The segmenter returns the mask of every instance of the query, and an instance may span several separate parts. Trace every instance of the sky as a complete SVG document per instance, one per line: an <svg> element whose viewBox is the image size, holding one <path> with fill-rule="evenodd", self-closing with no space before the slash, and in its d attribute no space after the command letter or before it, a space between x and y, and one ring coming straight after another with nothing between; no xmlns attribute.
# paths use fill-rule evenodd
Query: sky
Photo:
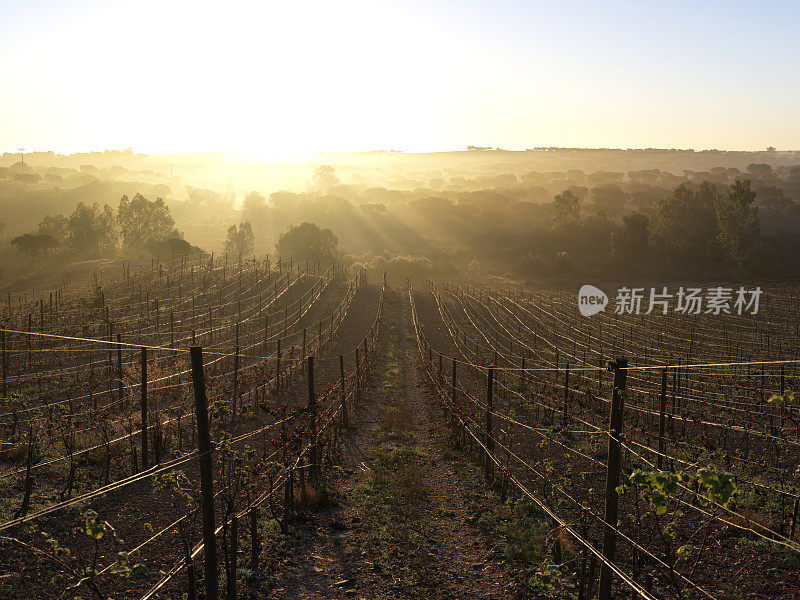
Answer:
<svg viewBox="0 0 800 600"><path fill-rule="evenodd" d="M132 147L142 153L240 152L265 157L293 157L311 153L377 150L432 151L462 149L468 145L521 149L540 146L641 148L800 149L800 1L591 1L311 0L282 2L230 0L0 0L0 151L51 150L62 153Z"/></svg>

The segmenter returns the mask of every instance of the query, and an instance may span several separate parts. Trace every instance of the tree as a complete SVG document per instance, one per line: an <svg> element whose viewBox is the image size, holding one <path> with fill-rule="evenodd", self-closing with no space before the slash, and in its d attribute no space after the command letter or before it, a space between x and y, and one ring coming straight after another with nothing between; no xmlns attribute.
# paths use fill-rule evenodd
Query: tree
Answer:
<svg viewBox="0 0 800 600"><path fill-rule="evenodd" d="M752 247L759 237L758 209L752 205L757 196L755 192L751 190L751 182L747 180L736 180L729 188L725 196L718 197L715 207L719 231L718 236L719 241L726 252L728 260L736 270L741 268L745 262Z"/></svg>
<svg viewBox="0 0 800 600"><path fill-rule="evenodd" d="M573 227L577 226L580 218L580 199L570 190L564 190L561 194L557 194L554 198L553 202L554 218L554 229L564 230Z"/></svg>
<svg viewBox="0 0 800 600"><path fill-rule="evenodd" d="M81 201L68 219L69 232L68 245L75 254L86 256L103 256L116 249L118 237L113 210L106 204L101 211L96 203L89 207Z"/></svg>
<svg viewBox="0 0 800 600"><path fill-rule="evenodd" d="M758 204L768 210L773 211L781 211L790 207L794 204L790 199L785 197L783 188L775 186L760 186L757 191L759 201Z"/></svg>
<svg viewBox="0 0 800 600"><path fill-rule="evenodd" d="M617 185L611 184L604 184L590 190L593 201L592 207L597 214L603 213L611 217L616 217L622 213L629 196L622 188Z"/></svg>
<svg viewBox="0 0 800 600"><path fill-rule="evenodd" d="M26 185L29 183L38 183L41 179L41 175L34 173L17 173L13 175L13 180L21 182Z"/></svg>
<svg viewBox="0 0 800 600"><path fill-rule="evenodd" d="M312 180L312 187L317 190L322 191L327 191L340 183L339 178L335 175L335 171L333 167L329 165L320 165L315 169Z"/></svg>
<svg viewBox="0 0 800 600"><path fill-rule="evenodd" d="M52 236L45 234L26 233L12 239L10 243L15 246L18 252L22 254L26 254L35 259L37 259L51 252L58 246L58 242Z"/></svg>
<svg viewBox="0 0 800 600"><path fill-rule="evenodd" d="M265 198L257 192L251 192L246 197L243 203L242 212L246 213L250 212L254 214L258 214L267 209L267 203Z"/></svg>
<svg viewBox="0 0 800 600"><path fill-rule="evenodd" d="M252 192L244 199L242 210L242 215L243 219L251 224L255 232L262 234L266 231L268 222L268 210L266 199L256 192Z"/></svg>
<svg viewBox="0 0 800 600"><path fill-rule="evenodd" d="M652 185L656 184L661 174L660 169L646 169L642 170L632 171L627 172L627 177L631 182L644 183Z"/></svg>
<svg viewBox="0 0 800 600"><path fill-rule="evenodd" d="M331 262L336 258L338 240L330 229L322 229L313 223L305 222L298 226L290 226L288 230L280 236L276 248L279 256L292 257L297 261L309 260L323 262Z"/></svg>
<svg viewBox="0 0 800 600"><path fill-rule="evenodd" d="M51 236L62 246L66 246L69 239L70 232L69 227L69 220L63 215L47 215L39 222L38 229L38 233Z"/></svg>
<svg viewBox="0 0 800 600"><path fill-rule="evenodd" d="M615 254L624 260L630 262L634 262L646 259L649 245L649 220L647 216L641 213L635 213L623 217L623 223L621 229L615 231L612 240L612 247Z"/></svg>
<svg viewBox="0 0 800 600"><path fill-rule="evenodd" d="M160 240L149 242L146 247L151 255L159 255L164 256L166 255L175 256L195 254L204 254L201 249L191 244L182 238L171 237Z"/></svg>
<svg viewBox="0 0 800 600"><path fill-rule="evenodd" d="M281 211L288 211L295 207L300 203L301 197L299 194L292 192L282 190L271 194L270 195L269 204L271 208Z"/></svg>
<svg viewBox="0 0 800 600"><path fill-rule="evenodd" d="M230 208L227 198L221 194L204 188L195 188L187 185L186 190L192 205L204 208L206 212L227 212Z"/></svg>
<svg viewBox="0 0 800 600"><path fill-rule="evenodd" d="M239 256L252 254L254 250L254 235L249 220L239 224L238 230L235 224L229 226L225 246L226 252Z"/></svg>
<svg viewBox="0 0 800 600"><path fill-rule="evenodd" d="M621 172L598 171L588 175L587 180L590 185L597 186L603 186L621 182L625 174Z"/></svg>
<svg viewBox="0 0 800 600"><path fill-rule="evenodd" d="M768 178L773 175L773 171L772 167L768 164L764 163L750 163L747 168L748 173L749 173L755 177L762 178Z"/></svg>
<svg viewBox="0 0 800 600"><path fill-rule="evenodd" d="M632 205L638 209L638 211L647 214L652 214L660 200L670 193L668 190L661 188L652 186L648 184L631 184L629 187L630 201Z"/></svg>
<svg viewBox="0 0 800 600"><path fill-rule="evenodd" d="M654 236L661 245L666 255L671 261L684 266L698 267L718 258L720 253L717 218L715 207L717 192L713 185L708 182L703 182L695 193L687 184L682 184L676 188L671 196L659 202L652 230Z"/></svg>
<svg viewBox="0 0 800 600"><path fill-rule="evenodd" d="M589 188L585 186L579 185L570 185L567 189L575 195L582 203L588 196L589 192Z"/></svg>
<svg viewBox="0 0 800 600"><path fill-rule="evenodd" d="M152 202L137 193L130 201L127 196L123 196L117 210L117 220L121 233L124 246L129 249L144 249L149 244L170 238L182 238L183 236L175 227L175 223L170 213L169 208L161 197Z"/></svg>

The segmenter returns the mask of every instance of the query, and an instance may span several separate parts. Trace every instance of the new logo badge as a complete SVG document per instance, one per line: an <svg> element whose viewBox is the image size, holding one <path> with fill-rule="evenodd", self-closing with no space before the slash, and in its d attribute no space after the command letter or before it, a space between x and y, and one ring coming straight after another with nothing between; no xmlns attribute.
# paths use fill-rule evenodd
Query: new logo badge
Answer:
<svg viewBox="0 0 800 600"><path fill-rule="evenodd" d="M608 303L608 297L603 291L596 287L588 284L582 286L578 293L578 300L579 310L582 316L591 316L603 311Z"/></svg>

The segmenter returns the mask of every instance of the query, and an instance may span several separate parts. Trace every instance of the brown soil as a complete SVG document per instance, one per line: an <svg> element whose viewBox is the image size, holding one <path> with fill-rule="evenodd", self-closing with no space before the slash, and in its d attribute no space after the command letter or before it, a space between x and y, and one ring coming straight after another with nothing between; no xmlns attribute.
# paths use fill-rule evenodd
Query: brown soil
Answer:
<svg viewBox="0 0 800 600"><path fill-rule="evenodd" d="M496 500L466 461L449 450L441 415L419 364L407 298L402 291L390 291L376 361L372 367L363 402L353 412L353 426L342 442L341 476L329 480L329 501L299 516L277 555L274 580L260 591L268 598L437 598L446 599L477 598L495 599L520 597L519 586L503 555L499 536L479 525L479 518ZM386 514L371 504L377 498L363 495L381 478L381 444L385 442L387 421L399 427L410 449L419 459L412 474L398 471L396 480L408 477L409 486L424 486L412 510ZM399 387L391 389L392 364L399 364ZM404 532L398 537L390 532Z"/></svg>

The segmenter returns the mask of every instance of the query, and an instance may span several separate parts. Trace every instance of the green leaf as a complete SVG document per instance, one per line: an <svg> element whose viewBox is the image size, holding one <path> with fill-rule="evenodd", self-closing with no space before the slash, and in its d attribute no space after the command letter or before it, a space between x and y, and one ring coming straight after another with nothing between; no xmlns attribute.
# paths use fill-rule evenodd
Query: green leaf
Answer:
<svg viewBox="0 0 800 600"><path fill-rule="evenodd" d="M724 506L728 504L734 495L738 492L738 488L735 483L733 474L724 472L720 472L709 469L698 469L698 478L704 491L706 496L712 501Z"/></svg>
<svg viewBox="0 0 800 600"><path fill-rule="evenodd" d="M102 538L106 531L106 524L98 520L98 513L95 511L90 509L84 513L84 531L86 535L98 540Z"/></svg>
<svg viewBox="0 0 800 600"><path fill-rule="evenodd" d="M674 525L671 523L665 527L662 533L662 538L665 540L674 540L677 535L677 531Z"/></svg>

